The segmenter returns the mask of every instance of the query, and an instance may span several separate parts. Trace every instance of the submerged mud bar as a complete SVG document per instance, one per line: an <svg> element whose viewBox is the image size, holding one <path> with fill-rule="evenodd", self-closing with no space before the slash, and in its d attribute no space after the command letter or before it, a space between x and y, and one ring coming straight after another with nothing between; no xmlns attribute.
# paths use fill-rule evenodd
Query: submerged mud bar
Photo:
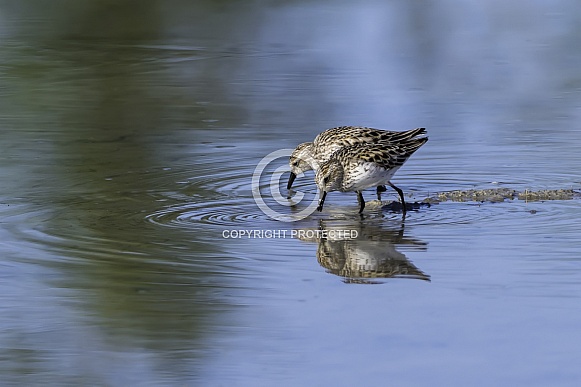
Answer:
<svg viewBox="0 0 581 387"><path fill-rule="evenodd" d="M525 190L520 192L509 188L499 188L497 189L469 190L459 190L444 192L438 194L427 198L422 201L425 203L436 204L436 203L449 201L464 202L468 201L489 202L502 202L508 200L543 201L550 200L568 200L581 198L581 191L572 189L539 190L537 191Z"/></svg>

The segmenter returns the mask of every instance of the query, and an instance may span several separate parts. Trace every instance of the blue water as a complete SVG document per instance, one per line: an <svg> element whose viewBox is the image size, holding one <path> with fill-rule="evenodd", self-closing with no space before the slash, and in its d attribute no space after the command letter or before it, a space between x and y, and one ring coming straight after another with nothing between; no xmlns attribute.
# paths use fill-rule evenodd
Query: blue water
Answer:
<svg viewBox="0 0 581 387"><path fill-rule="evenodd" d="M0 372L3 385L189 385L222 386L480 385L575 386L579 384L581 251L579 241L579 199L551 201L445 202L402 214L381 209L372 190L365 193L368 204L363 217L357 215L356 195L331 192L323 211L292 222L271 219L253 200L252 174L260 160L273 151L292 148L330 127L353 124L396 130L427 127L430 139L392 179L414 202L449 190L501 188L524 190L581 188L581 133L577 128L581 112L579 6L566 2L549 3L511 2L414 4L407 2L326 2L270 4L202 3L143 4L138 10L122 4L112 8L105 4L0 6L0 58ZM291 221L318 195L310 174L297 179L295 187L306 199L291 208L273 199L268 173L286 164L284 156L270 165L258 188L266 203ZM356 232L357 238L320 238L315 230ZM387 191L384 201L397 200L394 191ZM231 237L257 231L252 237Z"/></svg>

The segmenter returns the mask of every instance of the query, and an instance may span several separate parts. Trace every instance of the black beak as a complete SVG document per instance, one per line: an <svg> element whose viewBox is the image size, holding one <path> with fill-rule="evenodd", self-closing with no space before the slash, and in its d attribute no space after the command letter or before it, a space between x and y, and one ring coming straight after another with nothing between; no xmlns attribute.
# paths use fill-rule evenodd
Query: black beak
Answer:
<svg viewBox="0 0 581 387"><path fill-rule="evenodd" d="M296 177L296 174L292 172L290 172L290 176L287 185L287 190L290 190Z"/></svg>
<svg viewBox="0 0 581 387"><path fill-rule="evenodd" d="M323 208L324 203L327 193L326 191L321 191L320 197L319 204L317 208L317 211L321 212Z"/></svg>

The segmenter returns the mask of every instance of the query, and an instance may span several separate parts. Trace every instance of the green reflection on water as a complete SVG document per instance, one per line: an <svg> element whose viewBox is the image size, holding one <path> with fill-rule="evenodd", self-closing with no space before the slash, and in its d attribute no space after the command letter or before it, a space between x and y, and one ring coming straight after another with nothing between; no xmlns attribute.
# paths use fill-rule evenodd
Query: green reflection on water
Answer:
<svg viewBox="0 0 581 387"><path fill-rule="evenodd" d="M12 232L14 249L3 258L17 263L16 270L26 271L29 264L45 268L50 276L27 276L27 281L38 282L39 288L60 291L48 299L55 311L36 312L49 322L66 308L70 316L55 326L63 334L84 325L105 343L99 350L118 352L146 350L157 358L154 368L175 378L191 376L198 358L208 356L208 336L219 334L217 320L223 320L235 305L228 298L237 286L217 244L208 242L203 229L177 230L148 223L145 216L172 202L160 193L173 190L177 182L195 176L196 159L192 159L182 128L207 128L208 99L223 99L217 78L202 80L207 67L202 64L200 87L193 96L183 94L168 70L167 59L175 58L176 53L144 47L160 34L161 23L160 2L94 2L59 7L40 2L4 8L10 16L26 22L2 32L18 38L3 45L2 56L0 107L2 179L7 182L0 191L1 202L20 208L22 220L8 227ZM26 341L26 324L8 335L10 339L0 356L11 361L1 363L3 371L10 375L41 374L51 368L51 359L73 357L93 350L82 346L60 345L54 336L33 332L43 338L36 344ZM81 369L76 375L53 375L57 382L96 381ZM15 313L27 317L26 296L15 290L12 296L21 298ZM191 60L204 53L194 49L180 53ZM239 109L221 115L235 123ZM24 252L22 245L32 246L33 255ZM26 221L27 213L36 214L33 221ZM189 188L188 195L197 195L197 190Z"/></svg>
<svg viewBox="0 0 581 387"><path fill-rule="evenodd" d="M576 283L557 280L550 265L535 268L545 282L520 274L528 256L554 261L553 248L563 248L563 239L550 239L549 249L535 251L527 237L507 244L505 232L515 227L511 216L499 236L497 221L465 232L464 226L450 229L458 217L477 223L476 211L430 213L420 230L435 239L430 266L414 257L417 267L434 276L433 296L418 304L413 288L392 288L393 306L378 309L373 301L385 299L385 293L361 297L361 293L320 283L301 294L295 284L304 274L320 279L292 250L264 273L272 285L297 264L285 287L272 287L287 300L320 294L322 302L292 303L265 296L258 302L271 303L252 319L253 328L217 349L224 330L249 328L231 317L242 298L245 272L234 264L238 247L224 248L200 222L189 227L166 227L147 221L147 215L183 202L219 197L220 193L187 184L191 178L203 177L214 142L246 145L216 155L265 155L277 147L290 147L335 124L363 124L395 129L429 125L431 146L400 177L431 192L518 177L520 182L537 180L539 171L545 171L544 181L578 182L578 151L572 150L579 96L578 23L567 16L580 12L553 13L546 5L531 5L534 21L517 5L486 4L467 15L462 7L414 2L332 3L284 2L291 6L266 8L238 1L170 2L151 1L23 2L0 1L0 172L1 333L0 374L27 386L36 383L130 385L118 375L142 382L193 381L208 358L221 358L214 371L217 380L276 380L304 373L305 378L367 368L371 358L377 374L366 376L379 384L385 379L385 364L401 370L433 363L435 347L439 358L481 350L484 355L468 375L472 381L504 368L498 341L517 349L510 332L548 336L554 344L528 350L524 361L541 369L547 365L538 354L557 351L576 330L544 323L532 330L522 329L521 321L544 321L534 318L504 320L492 330L508 332L506 336L486 336L480 341L463 328L488 322L459 311L458 305L498 314L498 302L488 304L477 297L485 283L478 261L502 288L512 282L528 284L521 293L542 308L536 294L574 294ZM456 260L460 250L472 248L475 257L490 257L490 239L516 254L512 261ZM577 255L573 216L568 224L558 219L546 234L568 230L565 247ZM411 339L420 331L422 340L391 340L392 357L378 340L386 331L403 332ZM323 244L319 256L353 247L365 254L373 245ZM254 250L262 244L245 246L251 258L280 253L283 245L275 241L258 254ZM507 298L495 288L482 292L501 301L505 310L514 310L521 300ZM340 342L361 350L362 358L340 359ZM461 332L454 355L441 340ZM576 357L564 356L548 370L561 368ZM433 382L438 371L413 373ZM277 321L266 343L262 328ZM526 227L521 234L540 240L538 232ZM325 264L343 264L347 259L325 260ZM420 341L428 351L411 352ZM336 359L321 369L319 359ZM281 327L288 327L290 334L279 337ZM465 290L477 294L476 298L465 298ZM271 312L284 312L278 321ZM353 326L365 327L353 335Z"/></svg>

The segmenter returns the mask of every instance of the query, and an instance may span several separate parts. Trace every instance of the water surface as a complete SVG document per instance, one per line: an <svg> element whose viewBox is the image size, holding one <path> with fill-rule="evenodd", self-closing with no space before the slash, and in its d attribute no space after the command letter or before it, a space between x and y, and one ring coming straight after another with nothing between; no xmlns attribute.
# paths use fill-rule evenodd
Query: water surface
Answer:
<svg viewBox="0 0 581 387"><path fill-rule="evenodd" d="M252 174L261 158L276 150L291 148L329 127L352 124L399 130L428 127L430 139L393 178L413 202L442 191L507 187L515 190L580 189L581 101L579 6L564 1L548 5L519 1L461 5L446 1L426 6L403 2L286 2L274 4L147 2L133 8L94 0L83 5L0 2L0 58L0 372L6 385L154 385L384 385L578 385L581 264L578 201L447 202L409 212L407 218L376 205L373 191L365 192L369 204L363 217L358 216L355 194L330 193L324 211L295 222L276 221L261 211L253 199ZM274 202L266 179L259 186L266 202L292 219L308 202L289 207ZM317 197L310 174L297 180L296 187L309 200ZM355 230L357 238L321 238L316 231ZM275 237L231 237L245 230L271 231ZM394 192L385 193L385 201L396 199Z"/></svg>

